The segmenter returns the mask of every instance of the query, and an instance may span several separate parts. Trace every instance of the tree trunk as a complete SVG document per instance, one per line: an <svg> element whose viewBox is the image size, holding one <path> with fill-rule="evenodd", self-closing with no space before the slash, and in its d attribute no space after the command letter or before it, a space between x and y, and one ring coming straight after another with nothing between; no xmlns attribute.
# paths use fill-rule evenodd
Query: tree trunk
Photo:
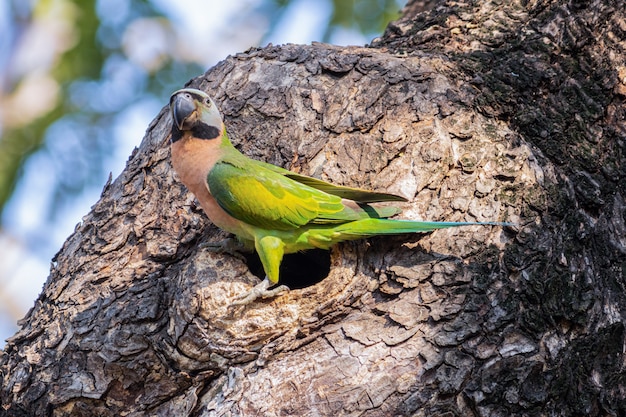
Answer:
<svg viewBox="0 0 626 417"><path fill-rule="evenodd" d="M0 415L103 416L324 415L519 416L625 415L626 411L625 335L626 297L626 117L626 14L622 1L439 2L424 12L420 1L409 2L402 17L368 48L310 45L271 46L230 57L189 84L208 91L220 106L233 142L249 156L339 184L399 193L412 201L404 206L404 219L511 221L516 227L468 227L342 244L329 253L293 259L282 274L295 291L235 310L227 308L233 297L258 282L253 261L199 248L199 244L227 237L211 224L173 173L169 160L170 117L164 107L120 177L106 186L101 197L55 258L43 292L0 357Z"/></svg>

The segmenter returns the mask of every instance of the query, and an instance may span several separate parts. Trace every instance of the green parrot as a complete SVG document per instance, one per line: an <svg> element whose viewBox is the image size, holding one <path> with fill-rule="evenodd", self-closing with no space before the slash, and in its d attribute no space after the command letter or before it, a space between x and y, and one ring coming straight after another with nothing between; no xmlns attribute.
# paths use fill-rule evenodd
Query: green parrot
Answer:
<svg viewBox="0 0 626 417"><path fill-rule="evenodd" d="M218 227L233 234L244 246L257 251L266 275L265 279L250 291L237 298L234 304L247 304L260 297L271 297L289 288L279 284L279 268L284 254L318 248L327 250L339 242L383 235L430 232L436 229L470 225L505 225L505 223L431 222L387 219L402 210L394 207L373 207L368 203L408 201L401 196L334 185L318 179L298 174L270 164L248 158L237 150L230 142L219 110L208 94L200 90L186 88L174 92L170 99L170 109L173 122L171 133L171 156L173 166L183 184L194 194L210 220Z"/></svg>

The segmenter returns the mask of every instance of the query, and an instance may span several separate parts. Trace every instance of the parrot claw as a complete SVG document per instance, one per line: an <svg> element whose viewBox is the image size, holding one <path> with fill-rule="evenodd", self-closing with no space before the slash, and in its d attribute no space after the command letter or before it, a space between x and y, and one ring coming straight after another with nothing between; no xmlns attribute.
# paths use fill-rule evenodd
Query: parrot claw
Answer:
<svg viewBox="0 0 626 417"><path fill-rule="evenodd" d="M286 285L280 285L270 288L271 284L267 276L265 279L249 291L236 297L234 301L232 302L231 306L238 306L247 305L251 303L260 298L268 298L273 297L281 293L290 290Z"/></svg>

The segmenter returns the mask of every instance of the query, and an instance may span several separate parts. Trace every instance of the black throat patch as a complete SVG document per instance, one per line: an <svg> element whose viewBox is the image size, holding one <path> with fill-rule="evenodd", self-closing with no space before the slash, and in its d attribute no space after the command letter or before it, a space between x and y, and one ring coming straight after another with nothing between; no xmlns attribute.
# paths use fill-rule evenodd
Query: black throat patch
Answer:
<svg viewBox="0 0 626 417"><path fill-rule="evenodd" d="M173 143L179 140L183 137L183 132L177 128L176 124L174 122L172 127L171 134L171 142Z"/></svg>
<svg viewBox="0 0 626 417"><path fill-rule="evenodd" d="M190 130L191 135L195 138L205 140L210 140L218 138L220 135L220 130L214 126L210 126L206 124L202 123L196 123ZM171 142L173 143L179 140L184 136L184 132L179 129L174 123L171 132Z"/></svg>
<svg viewBox="0 0 626 417"><path fill-rule="evenodd" d="M215 126L211 126L203 123L197 123L192 127L191 132L193 137L200 139L211 140L219 137L220 133L220 129L216 128Z"/></svg>

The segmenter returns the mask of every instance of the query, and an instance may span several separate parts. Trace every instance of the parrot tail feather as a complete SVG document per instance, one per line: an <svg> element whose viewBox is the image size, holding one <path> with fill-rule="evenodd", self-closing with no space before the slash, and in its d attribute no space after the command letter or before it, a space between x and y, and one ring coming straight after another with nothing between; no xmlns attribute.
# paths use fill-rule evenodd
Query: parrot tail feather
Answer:
<svg viewBox="0 0 626 417"><path fill-rule="evenodd" d="M345 239L355 239L378 235L389 235L411 233L425 233L440 229L452 227L481 225L479 226L511 226L511 223L499 222L435 222L404 220L379 219L371 218L346 223L334 227L333 231L340 234Z"/></svg>

